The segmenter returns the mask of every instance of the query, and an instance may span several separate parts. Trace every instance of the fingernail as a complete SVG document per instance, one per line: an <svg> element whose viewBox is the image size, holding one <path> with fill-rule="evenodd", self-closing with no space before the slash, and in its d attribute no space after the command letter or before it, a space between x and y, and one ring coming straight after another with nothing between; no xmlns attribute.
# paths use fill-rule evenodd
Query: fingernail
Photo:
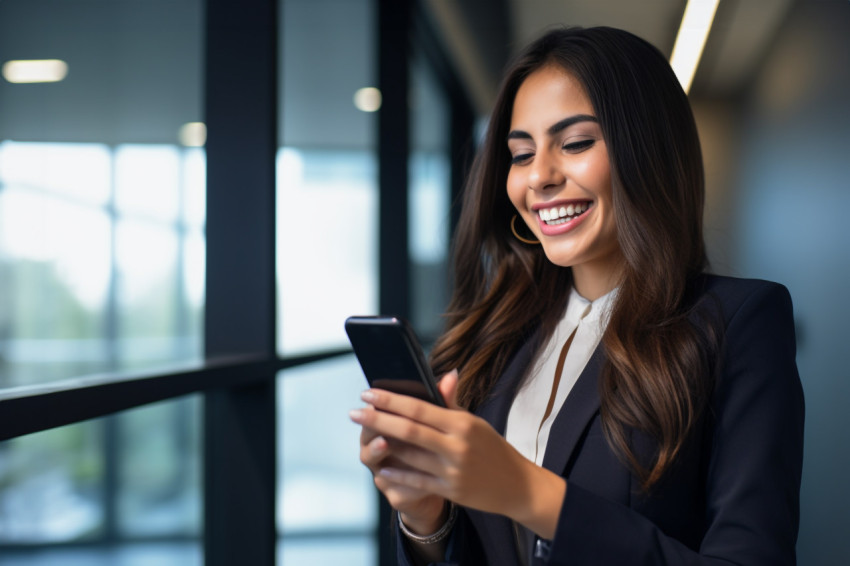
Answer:
<svg viewBox="0 0 850 566"><path fill-rule="evenodd" d="M362 421L364 417L364 411L357 409L349 411L349 416L351 420L358 423Z"/></svg>
<svg viewBox="0 0 850 566"><path fill-rule="evenodd" d="M371 403L375 401L377 397L375 393L374 392L370 390L366 390L361 393L361 398L364 402Z"/></svg>
<svg viewBox="0 0 850 566"><path fill-rule="evenodd" d="M378 437L373 440L370 446L371 451L373 455L380 455L386 451L387 445L386 441L382 437Z"/></svg>
<svg viewBox="0 0 850 566"><path fill-rule="evenodd" d="M388 479L393 479L398 478L400 474L399 474L398 470L391 468L379 468L378 474Z"/></svg>

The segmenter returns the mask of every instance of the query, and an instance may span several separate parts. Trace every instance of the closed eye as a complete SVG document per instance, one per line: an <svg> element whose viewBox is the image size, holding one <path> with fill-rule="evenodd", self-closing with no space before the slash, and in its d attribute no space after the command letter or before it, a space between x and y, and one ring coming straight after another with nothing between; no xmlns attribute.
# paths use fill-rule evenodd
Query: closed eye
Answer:
<svg viewBox="0 0 850 566"><path fill-rule="evenodd" d="M515 165L524 163L531 158L534 154L530 153L521 154L512 156L511 161L511 165Z"/></svg>
<svg viewBox="0 0 850 566"><path fill-rule="evenodd" d="M594 145L595 141L592 139L582 140L583 141L574 142L569 144L565 144L562 148L564 150L573 153L578 153L587 149Z"/></svg>

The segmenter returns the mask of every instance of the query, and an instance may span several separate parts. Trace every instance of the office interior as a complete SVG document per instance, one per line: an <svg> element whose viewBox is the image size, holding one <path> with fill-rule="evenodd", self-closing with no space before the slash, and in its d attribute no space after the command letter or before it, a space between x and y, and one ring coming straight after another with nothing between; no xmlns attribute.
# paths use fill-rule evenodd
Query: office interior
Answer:
<svg viewBox="0 0 850 566"><path fill-rule="evenodd" d="M608 25L633 30L670 55L685 6L684 0L255 0L0 0L0 388L0 566L293 564L368 566L393 563L387 511L357 457L359 431L347 418L365 384L345 338L342 321L351 314L393 313L409 318L426 342L438 334L451 283L450 243L463 181L506 61L523 44L552 25ZM797 563L806 566L850 564L850 491L850 372L843 360L850 314L850 221L850 3L846 0L721 0L690 93L703 145L707 177L706 237L714 272L781 281L794 297L800 371L808 407ZM18 82L11 61L53 61L53 82Z"/></svg>

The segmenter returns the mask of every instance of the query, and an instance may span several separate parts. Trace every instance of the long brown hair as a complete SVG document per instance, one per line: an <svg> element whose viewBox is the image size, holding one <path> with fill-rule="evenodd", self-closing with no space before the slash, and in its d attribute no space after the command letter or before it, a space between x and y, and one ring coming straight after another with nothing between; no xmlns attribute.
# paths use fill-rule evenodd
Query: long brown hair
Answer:
<svg viewBox="0 0 850 566"><path fill-rule="evenodd" d="M432 363L437 374L459 368L459 402L470 409L482 403L520 345L531 338L538 349L548 339L565 309L571 283L571 270L548 262L540 247L520 243L510 232L510 222L515 211L505 192L510 156L506 142L515 94L528 75L548 64L557 64L579 80L590 100L603 133L611 162L614 210L619 243L625 260L619 290L602 343L607 358L599 383L603 429L611 446L630 465L647 489L652 486L670 466L704 406L711 383L713 338L689 320L695 289L707 264L702 232L704 191L703 168L697 131L687 98L662 54L649 43L625 31L609 28L552 30L526 48L510 66L503 80L482 148L475 159L464 193L462 210L454 243L455 290L447 312L447 329L432 350ZM651 462L640 462L629 446L630 429L640 430L655 439L658 449Z"/></svg>

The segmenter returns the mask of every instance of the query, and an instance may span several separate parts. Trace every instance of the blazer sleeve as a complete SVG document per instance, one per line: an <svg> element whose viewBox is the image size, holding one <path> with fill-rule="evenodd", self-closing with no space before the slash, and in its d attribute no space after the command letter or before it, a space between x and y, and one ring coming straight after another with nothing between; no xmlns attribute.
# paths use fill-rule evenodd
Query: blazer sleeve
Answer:
<svg viewBox="0 0 850 566"><path fill-rule="evenodd" d="M705 455L706 532L698 549L690 548L662 532L653 522L627 506L613 503L570 482L548 558L534 561L538 564L585 566L594 564L739 566L795 565L795 548L799 518L799 492L802 464L804 409L802 390L795 362L795 338L790 296L782 285L763 283L739 303L740 307L727 318L723 364L717 379L710 409L713 432L701 453Z"/></svg>

